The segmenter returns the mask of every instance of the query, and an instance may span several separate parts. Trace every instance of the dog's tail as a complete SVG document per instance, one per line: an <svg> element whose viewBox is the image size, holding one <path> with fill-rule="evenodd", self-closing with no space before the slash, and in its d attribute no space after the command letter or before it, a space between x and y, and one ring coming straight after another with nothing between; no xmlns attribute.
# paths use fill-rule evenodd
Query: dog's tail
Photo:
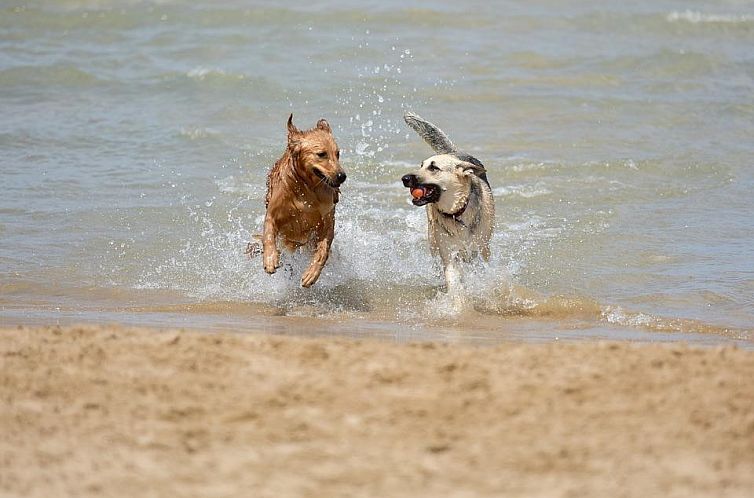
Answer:
<svg viewBox="0 0 754 498"><path fill-rule="evenodd" d="M412 129L418 133L421 137L433 150L439 154L446 154L458 152L457 148L445 134L444 132L435 125L425 120L416 114L411 112L404 113L404 120Z"/></svg>

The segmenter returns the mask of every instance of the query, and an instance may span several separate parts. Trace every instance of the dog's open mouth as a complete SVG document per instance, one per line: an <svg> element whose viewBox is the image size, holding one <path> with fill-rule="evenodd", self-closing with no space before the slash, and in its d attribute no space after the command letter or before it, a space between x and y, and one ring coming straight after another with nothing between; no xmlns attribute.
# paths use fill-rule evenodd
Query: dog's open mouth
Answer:
<svg viewBox="0 0 754 498"><path fill-rule="evenodd" d="M336 189L340 186L336 185L330 178L317 168L313 168L313 170L314 174L330 187Z"/></svg>
<svg viewBox="0 0 754 498"><path fill-rule="evenodd" d="M409 186L412 198L412 203L417 206L423 206L429 203L433 203L438 201L440 197L440 189L437 185L431 184L417 184L410 187Z"/></svg>

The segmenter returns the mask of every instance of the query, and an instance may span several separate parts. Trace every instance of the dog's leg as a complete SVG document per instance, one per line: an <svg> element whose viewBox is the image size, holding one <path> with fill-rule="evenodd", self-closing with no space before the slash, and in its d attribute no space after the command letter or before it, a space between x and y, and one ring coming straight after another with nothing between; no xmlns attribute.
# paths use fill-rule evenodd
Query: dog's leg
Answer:
<svg viewBox="0 0 754 498"><path fill-rule="evenodd" d="M269 274L273 274L280 265L280 254L277 245L277 228L272 217L268 213L265 219L264 228L262 237L263 251L263 264L265 271Z"/></svg>
<svg viewBox="0 0 754 498"><path fill-rule="evenodd" d="M327 260L329 255L330 246L331 240L324 239L317 241L314 255L309 266L301 278L301 285L307 288L316 283Z"/></svg>
<svg viewBox="0 0 754 498"><path fill-rule="evenodd" d="M322 230L318 230L318 239L315 246L314 254L308 268L304 273L301 280L301 285L307 288L314 284L318 279L328 259L332 242L334 237L334 213L327 217L324 223Z"/></svg>
<svg viewBox="0 0 754 498"><path fill-rule="evenodd" d="M446 282L447 290L449 294L457 293L463 289L463 276L462 272L458 266L458 262L451 260L444 268L444 274Z"/></svg>
<svg viewBox="0 0 754 498"><path fill-rule="evenodd" d="M444 268L444 273L446 284L446 296L447 310L451 313L456 315L462 312L466 306L466 291L464 281L464 276L459 262L456 258L452 257Z"/></svg>

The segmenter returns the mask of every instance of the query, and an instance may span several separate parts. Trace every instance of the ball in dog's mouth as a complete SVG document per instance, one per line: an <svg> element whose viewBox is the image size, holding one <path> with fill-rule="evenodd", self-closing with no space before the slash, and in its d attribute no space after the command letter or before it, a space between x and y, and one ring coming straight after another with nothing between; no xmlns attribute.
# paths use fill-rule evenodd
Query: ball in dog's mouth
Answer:
<svg viewBox="0 0 754 498"><path fill-rule="evenodd" d="M412 197L412 203L417 206L422 206L431 202L436 202L438 196L436 195L438 191L436 186L427 184L411 186L410 192Z"/></svg>

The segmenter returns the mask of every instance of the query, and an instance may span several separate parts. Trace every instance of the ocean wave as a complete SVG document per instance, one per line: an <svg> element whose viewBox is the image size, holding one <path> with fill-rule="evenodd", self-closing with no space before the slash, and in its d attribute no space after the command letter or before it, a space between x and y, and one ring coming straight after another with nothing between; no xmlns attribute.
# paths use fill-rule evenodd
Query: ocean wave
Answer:
<svg viewBox="0 0 754 498"><path fill-rule="evenodd" d="M241 194L256 199L262 199L266 191L266 187L264 183L254 183L240 179L237 177L232 175L230 176L217 179L214 182L217 187L219 192L225 194Z"/></svg>
<svg viewBox="0 0 754 498"><path fill-rule="evenodd" d="M34 66L20 66L12 67L0 70L0 85L7 86L21 85L28 86L44 86L48 85L74 87L90 87L102 83L97 77L90 73L71 65L55 64L56 65Z"/></svg>
<svg viewBox="0 0 754 498"><path fill-rule="evenodd" d="M533 185L511 185L499 187L493 189L493 195L502 197L517 196L525 198L531 198L543 196L551 194L553 192L544 186L541 182L539 182Z"/></svg>
<svg viewBox="0 0 754 498"><path fill-rule="evenodd" d="M218 68L208 68L203 66L199 66L192 69L186 73L187 77L194 80L201 81L211 78L226 79L232 79L241 80L247 77L243 74L239 73L230 73Z"/></svg>
<svg viewBox="0 0 754 498"><path fill-rule="evenodd" d="M555 161L540 161L538 162L517 162L507 167L508 170L515 173L528 173L533 172L537 173L555 170L563 165Z"/></svg>
<svg viewBox="0 0 754 498"><path fill-rule="evenodd" d="M667 22L686 22L694 24L712 23L723 24L735 24L750 23L754 22L754 15L748 15L744 14L740 15L720 14L706 14L696 11L687 10L683 11L673 11L666 16Z"/></svg>
<svg viewBox="0 0 754 498"><path fill-rule="evenodd" d="M207 139L217 138L220 136L220 132L211 128L203 127L182 127L179 132L179 135L192 141Z"/></svg>
<svg viewBox="0 0 754 498"><path fill-rule="evenodd" d="M601 312L602 319L611 324L635 328L639 328L655 332L689 333L713 334L743 340L751 340L751 331L704 323L697 320L678 318L670 318L655 316L647 313L626 311L621 306L605 306Z"/></svg>
<svg viewBox="0 0 754 498"><path fill-rule="evenodd" d="M718 71L725 65L730 63L729 59L723 56L707 53L684 50L679 51L663 48L654 53L642 56L625 54L606 59L596 64L598 70L622 73L627 80L634 78L636 74L641 74L643 78L651 77L654 81L675 81L679 78L695 78Z"/></svg>
<svg viewBox="0 0 754 498"><path fill-rule="evenodd" d="M233 71L218 67L212 67L200 65L185 71L169 71L158 75L157 79L162 85L169 83L173 88L185 86L189 88L199 88L227 92L235 92L240 96L251 94L258 98L273 99L280 99L285 93L285 86L277 81L261 76L252 75L241 71Z"/></svg>
<svg viewBox="0 0 754 498"><path fill-rule="evenodd" d="M408 169L416 169L419 163L416 161L399 160L391 159L386 160L382 161L382 165L397 169L405 168Z"/></svg>

